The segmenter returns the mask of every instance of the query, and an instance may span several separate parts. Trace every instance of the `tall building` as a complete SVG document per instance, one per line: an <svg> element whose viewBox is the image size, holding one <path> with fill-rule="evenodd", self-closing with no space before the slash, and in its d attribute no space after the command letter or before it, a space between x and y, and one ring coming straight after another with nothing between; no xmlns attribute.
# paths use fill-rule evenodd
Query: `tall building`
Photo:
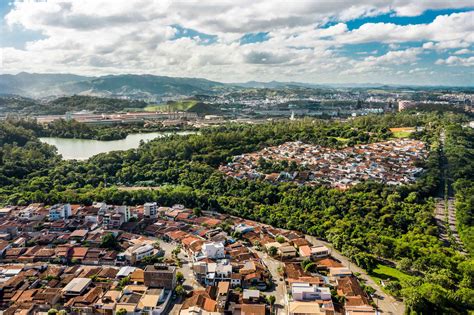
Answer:
<svg viewBox="0 0 474 315"><path fill-rule="evenodd" d="M157 288L174 289L176 285L176 266L171 266L164 264L156 264L154 265L149 265L145 268L144 275L144 284L149 287L153 288Z"/></svg>
<svg viewBox="0 0 474 315"><path fill-rule="evenodd" d="M66 219L71 216L72 213L70 204L54 204L49 210L49 219L52 221L60 220L62 219Z"/></svg>
<svg viewBox="0 0 474 315"><path fill-rule="evenodd" d="M157 203L155 202L148 202L144 204L144 216L147 218L157 218Z"/></svg>

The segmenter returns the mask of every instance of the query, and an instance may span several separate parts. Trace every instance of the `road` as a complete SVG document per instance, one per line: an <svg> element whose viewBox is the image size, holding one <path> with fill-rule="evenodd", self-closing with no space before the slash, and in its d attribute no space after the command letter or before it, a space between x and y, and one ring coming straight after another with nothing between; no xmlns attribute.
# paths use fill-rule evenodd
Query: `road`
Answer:
<svg viewBox="0 0 474 315"><path fill-rule="evenodd" d="M331 255L338 260L344 265L348 267L353 273L358 273L360 274L359 278L364 279L366 284L372 287L376 290L376 295L378 298L373 299L378 306L380 314L384 314L403 315L405 308L403 303L397 300L383 291L376 282L373 281L371 277L366 274L365 270L364 270L353 263L346 257L333 248L331 244L320 240L314 237L306 235L306 239L315 245L324 245L331 249Z"/></svg>
<svg viewBox="0 0 474 315"><path fill-rule="evenodd" d="M187 254L182 249L178 256L182 263L182 266L177 268L177 272L181 272L184 276L184 280L183 287L189 292L196 290L206 289L196 280L192 270L192 263L189 258ZM166 242L158 238L150 237L151 239L155 239L160 242L160 246L165 252L165 258L172 258L172 252L179 244L171 242ZM178 298L178 299L170 302L170 304L167 310L166 314L179 314L182 304L182 299Z"/></svg>
<svg viewBox="0 0 474 315"><path fill-rule="evenodd" d="M462 240L461 240L457 231L456 218L455 199L451 196L453 195L449 173L449 162L445 154L445 145L446 135L443 129L440 135L440 141L442 161L441 165L443 189L440 189L439 196L436 200L435 211L434 215L438 229L439 237L442 242L447 246L451 246L456 249L462 254L467 254L463 247Z"/></svg>
<svg viewBox="0 0 474 315"><path fill-rule="evenodd" d="M463 248L462 242L457 231L456 220L456 215L454 203L454 198L449 197L447 202L447 206L446 208L445 200L441 198L437 198L436 202L435 211L435 217L436 223L438 227L439 235L440 240L447 246L451 245L458 249L461 254L466 254Z"/></svg>
<svg viewBox="0 0 474 315"><path fill-rule="evenodd" d="M253 248L252 251L255 252L267 267L271 274L275 284L275 290L260 292L267 296L274 295L276 299L275 300L275 314L288 314L288 304L289 304L287 291L285 282L283 277L279 274L278 270L280 267L283 268L283 263L271 257L267 254L257 250Z"/></svg>

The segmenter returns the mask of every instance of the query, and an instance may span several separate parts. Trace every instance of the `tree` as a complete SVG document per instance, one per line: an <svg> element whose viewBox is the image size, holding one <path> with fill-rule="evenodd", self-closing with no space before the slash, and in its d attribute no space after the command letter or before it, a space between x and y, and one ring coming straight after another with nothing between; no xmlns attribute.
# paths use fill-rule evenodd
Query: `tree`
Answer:
<svg viewBox="0 0 474 315"><path fill-rule="evenodd" d="M193 213L196 217L200 217L202 214L202 210L199 208L195 208L193 209Z"/></svg>
<svg viewBox="0 0 474 315"><path fill-rule="evenodd" d="M52 308L48 310L47 314L50 315L55 315L59 312L58 311L57 309Z"/></svg>
<svg viewBox="0 0 474 315"><path fill-rule="evenodd" d="M285 242L285 238L281 235L279 235L276 237L276 241L279 243L283 243Z"/></svg>
<svg viewBox="0 0 474 315"><path fill-rule="evenodd" d="M176 279L178 283L180 283L184 280L184 276L182 272L177 272L176 275Z"/></svg>
<svg viewBox="0 0 474 315"><path fill-rule="evenodd" d="M268 250L269 255L274 256L277 254L277 248L275 246L271 246Z"/></svg>
<svg viewBox="0 0 474 315"><path fill-rule="evenodd" d="M184 296L186 293L186 291L182 285L177 285L175 289L176 294L180 296Z"/></svg>
<svg viewBox="0 0 474 315"><path fill-rule="evenodd" d="M106 233L102 238L100 247L101 246L102 248L113 249L111 250L116 250L120 247L116 238L112 233Z"/></svg>
<svg viewBox="0 0 474 315"><path fill-rule="evenodd" d="M272 311L276 300L276 297L274 295L270 295L265 299L267 299L267 303L270 305L271 309Z"/></svg>
<svg viewBox="0 0 474 315"><path fill-rule="evenodd" d="M116 313L116 315L125 315L127 314L127 310L123 308L120 308Z"/></svg>

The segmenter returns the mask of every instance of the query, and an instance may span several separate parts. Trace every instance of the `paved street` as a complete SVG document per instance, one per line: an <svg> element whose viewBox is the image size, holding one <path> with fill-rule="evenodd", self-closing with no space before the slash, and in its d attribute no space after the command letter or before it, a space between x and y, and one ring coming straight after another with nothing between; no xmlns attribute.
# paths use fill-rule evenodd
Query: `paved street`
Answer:
<svg viewBox="0 0 474 315"><path fill-rule="evenodd" d="M331 249L331 255L338 260L343 264L349 268L354 273L356 272L360 274L359 278L366 280L366 284L372 287L376 290L376 295L380 298L374 298L374 301L378 306L380 314L384 314L403 315L405 307L403 303L397 300L391 296L387 294L380 288L378 284L373 281L367 274L364 270L353 263L346 257L333 248L331 244L320 240L314 237L306 235L306 239L315 245L321 244L326 246Z"/></svg>
<svg viewBox="0 0 474 315"><path fill-rule="evenodd" d="M252 249L251 250L255 252L268 268L268 269L272 275L275 285L274 290L262 292L265 296L274 295L276 299L275 302L275 309L277 314L287 314L288 302L288 297L285 282L282 276L278 272L278 268L284 266L281 262L271 257L268 254Z"/></svg>

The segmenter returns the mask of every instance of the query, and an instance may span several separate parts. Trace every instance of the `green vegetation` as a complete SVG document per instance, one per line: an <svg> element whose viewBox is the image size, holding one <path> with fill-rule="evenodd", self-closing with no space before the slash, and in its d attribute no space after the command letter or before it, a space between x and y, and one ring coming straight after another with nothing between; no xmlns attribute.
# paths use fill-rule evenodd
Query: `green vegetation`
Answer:
<svg viewBox="0 0 474 315"><path fill-rule="evenodd" d="M174 112L191 112L196 113L201 116L209 114L222 114L221 110L214 105L200 102L195 99L186 99L188 100L173 101L169 101L165 104L155 105L150 105L144 108L146 111L169 112L169 111Z"/></svg>
<svg viewBox="0 0 474 315"><path fill-rule="evenodd" d="M370 275L376 282L380 284L382 279L383 280L391 280L391 279L399 281L408 281L414 278L414 277L407 274L395 268L390 267L379 263L376 266L371 272Z"/></svg>
<svg viewBox="0 0 474 315"><path fill-rule="evenodd" d="M145 107L145 110L150 111L157 111L161 112L174 111L187 111L194 105L198 103L198 101L194 99L189 99L185 100L173 101L168 101L166 104L152 105Z"/></svg>
<svg viewBox="0 0 474 315"><path fill-rule="evenodd" d="M108 233L104 235L101 240L101 247L104 248L116 250L120 250L120 246L115 236L111 233Z"/></svg>
<svg viewBox="0 0 474 315"><path fill-rule="evenodd" d="M457 226L464 248L472 255L474 252L474 184L473 180L474 176L474 130L471 128L463 128L459 126L450 126L446 130L446 157L448 162L449 184L452 184L455 196L455 201Z"/></svg>
<svg viewBox="0 0 474 315"><path fill-rule="evenodd" d="M0 123L0 158L0 202L14 204L69 202L91 204L95 199L114 204L139 204L153 200L162 205L183 204L188 207L221 212L260 221L278 227L293 229L328 240L339 251L370 272L378 269L378 261L383 259L395 262L400 270L409 275L393 285L391 292L404 298L409 311L420 314L463 314L474 307L472 283L474 279L474 264L471 258L460 254L454 248L444 246L438 238L438 232L433 217L433 198L439 190L441 158L439 140L440 130L455 130L467 119L462 115L430 113L418 115L401 114L355 118L348 123L306 120L290 122L276 122L253 126L233 124L201 130L200 134L184 136L171 136L144 143L139 149L98 155L87 161L61 161L52 147L40 144L33 130L6 122ZM261 149L266 146L297 140L336 148L342 144L333 137L349 138L347 145L379 141L393 137L387 127L416 126L424 127L423 131L413 132L410 137L426 141L431 149L430 157L420 164L427 170L415 184L401 186L388 186L371 182L362 183L345 191L319 186L301 186L291 183L272 184L265 181L240 180L226 177L215 169L219 164L232 160L232 156ZM458 158L447 149L452 178L463 178L471 183L472 159ZM120 190L113 185L131 185L148 180L155 186L163 186L158 190ZM447 144L450 137L447 131ZM382 269L384 274L390 271Z"/></svg>
<svg viewBox="0 0 474 315"><path fill-rule="evenodd" d="M393 135L396 138L408 138L412 132L406 131L396 131L398 132L394 132Z"/></svg>
<svg viewBox="0 0 474 315"><path fill-rule="evenodd" d="M147 106L147 103L140 101L106 98L87 96L74 95L72 96L62 97L46 102L41 102L36 100L20 97L0 97L0 107L4 108L6 112L17 113L21 115L41 114L44 115L62 115L68 112L72 112L84 110L101 113L107 113L120 111L124 111L128 109L142 109Z"/></svg>
<svg viewBox="0 0 474 315"><path fill-rule="evenodd" d="M88 139L106 141L123 139L132 133L165 131L170 130L159 124L152 125L143 123L109 125L105 126L93 126L73 120L68 121L61 119L53 121L47 124L40 124L32 119L18 119L8 118L7 120L11 125L20 126L26 129L33 131L36 136L41 137L56 137L65 138Z"/></svg>

